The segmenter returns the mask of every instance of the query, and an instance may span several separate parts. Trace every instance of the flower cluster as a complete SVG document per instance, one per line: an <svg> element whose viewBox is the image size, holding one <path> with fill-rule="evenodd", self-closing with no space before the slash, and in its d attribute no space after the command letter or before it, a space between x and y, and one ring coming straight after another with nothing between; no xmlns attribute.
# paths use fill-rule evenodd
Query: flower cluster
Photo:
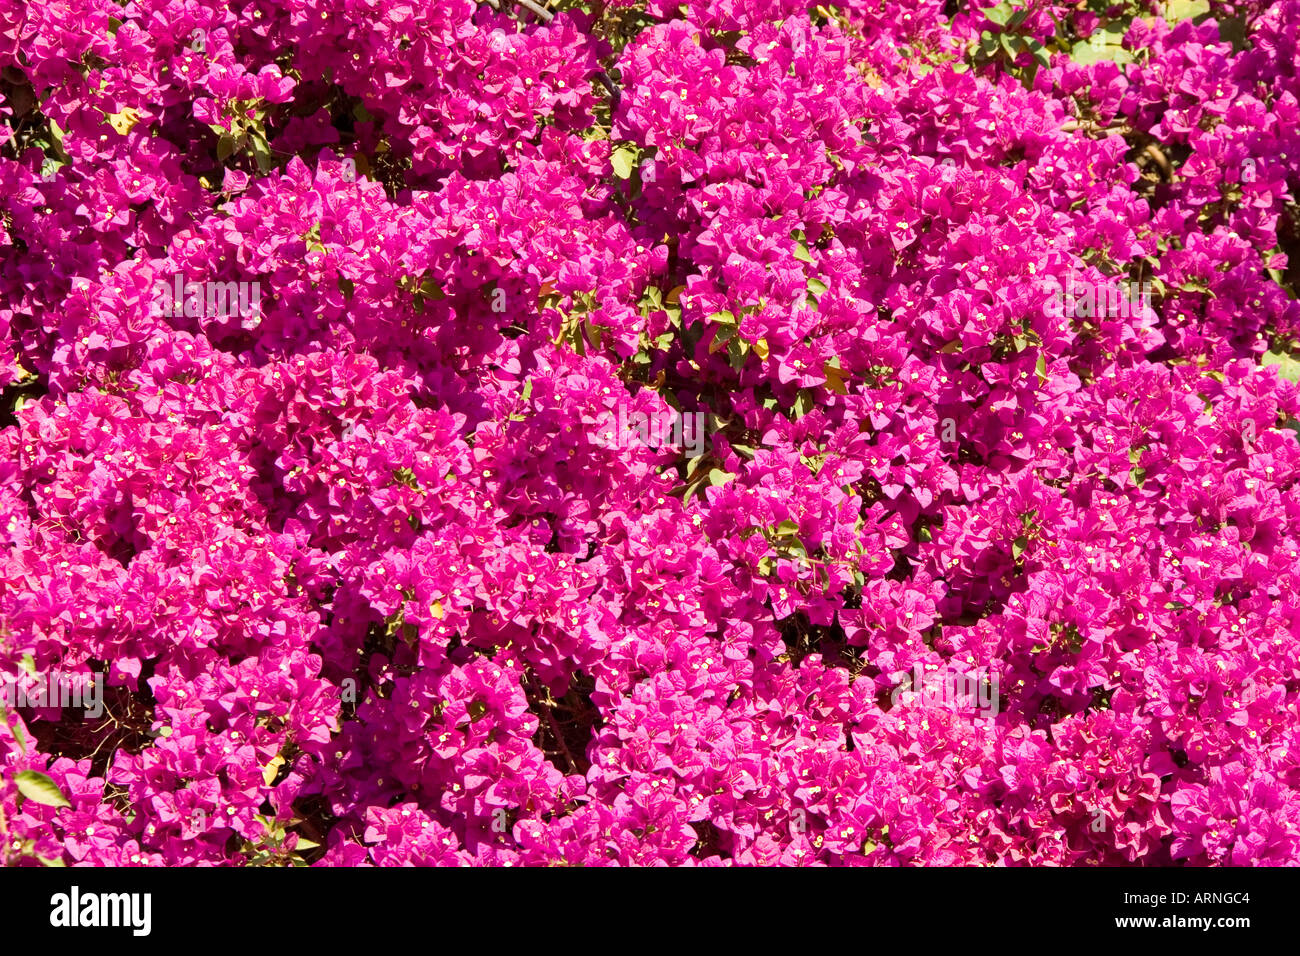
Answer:
<svg viewBox="0 0 1300 956"><path fill-rule="evenodd" d="M63 675L102 686L99 714L22 701L0 709L0 861L13 865L535 865L1283 864L1300 862L1300 443L1300 271L1300 2L1289 0L806 2L802 0L558 0L542 16L505 0L407 4L373 0L0 0L0 683ZM610 440L612 422L690 423L675 439ZM967 692L920 693L962 674Z"/></svg>

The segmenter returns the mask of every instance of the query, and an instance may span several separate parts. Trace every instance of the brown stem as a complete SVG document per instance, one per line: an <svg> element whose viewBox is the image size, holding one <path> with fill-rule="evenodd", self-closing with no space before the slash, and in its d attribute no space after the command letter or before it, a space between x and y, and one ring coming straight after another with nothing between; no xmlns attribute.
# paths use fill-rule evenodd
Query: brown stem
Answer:
<svg viewBox="0 0 1300 956"><path fill-rule="evenodd" d="M516 0L519 4L537 15L547 22L553 19L553 15L542 6L531 0Z"/></svg>
<svg viewBox="0 0 1300 956"><path fill-rule="evenodd" d="M1158 165L1167 180L1172 181L1172 169L1169 162L1161 150L1155 143L1148 144L1144 152L1152 158Z"/></svg>
<svg viewBox="0 0 1300 956"><path fill-rule="evenodd" d="M565 741L560 727L555 719L553 712L549 706L543 704L546 708L546 715L552 734L565 758L571 773L576 773L576 762Z"/></svg>

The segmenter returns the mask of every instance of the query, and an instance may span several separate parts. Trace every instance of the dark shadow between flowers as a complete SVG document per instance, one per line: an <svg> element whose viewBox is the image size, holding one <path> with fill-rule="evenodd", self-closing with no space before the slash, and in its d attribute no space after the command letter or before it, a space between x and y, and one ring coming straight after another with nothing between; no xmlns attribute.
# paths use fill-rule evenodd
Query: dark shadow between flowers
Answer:
<svg viewBox="0 0 1300 956"><path fill-rule="evenodd" d="M61 719L55 722L30 718L36 711L20 707L19 712L35 738L40 750L56 757L64 757L76 761L90 759L89 777L105 777L116 753L139 754L154 741L152 728L156 703L148 679L153 675L154 661L144 661L139 679L140 691L119 685L103 687L103 712L97 719L85 716L78 722ZM106 668L101 662L89 661L92 671L101 672Z"/></svg>
<svg viewBox="0 0 1300 956"><path fill-rule="evenodd" d="M547 688L533 677L524 684L530 712L539 718L539 727L533 738L534 745L558 768L568 774L586 775L591 765L587 750L595 734L602 724L598 710L590 699L595 687L594 679L582 671L577 671L570 679L566 694L556 701Z"/></svg>

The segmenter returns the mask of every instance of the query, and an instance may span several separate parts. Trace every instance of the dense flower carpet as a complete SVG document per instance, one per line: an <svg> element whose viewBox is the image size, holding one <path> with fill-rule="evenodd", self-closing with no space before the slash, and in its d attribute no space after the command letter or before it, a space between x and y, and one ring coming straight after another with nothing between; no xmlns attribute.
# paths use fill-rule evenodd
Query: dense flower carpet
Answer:
<svg viewBox="0 0 1300 956"><path fill-rule="evenodd" d="M1300 304L1300 2L800 2L796 0L494 0L0 0L0 862L12 865L1275 865L1300 863Z"/></svg>

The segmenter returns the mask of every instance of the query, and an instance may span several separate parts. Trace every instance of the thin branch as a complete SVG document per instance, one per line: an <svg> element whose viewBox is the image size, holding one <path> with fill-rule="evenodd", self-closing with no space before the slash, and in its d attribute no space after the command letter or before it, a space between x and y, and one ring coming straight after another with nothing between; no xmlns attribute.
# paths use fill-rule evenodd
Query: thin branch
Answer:
<svg viewBox="0 0 1300 956"><path fill-rule="evenodd" d="M1173 177L1172 169L1168 160L1160 149L1155 143L1148 144L1144 152L1154 160L1160 168L1167 181L1172 181Z"/></svg>
<svg viewBox="0 0 1300 956"><path fill-rule="evenodd" d="M553 14L537 3L533 0L516 0L519 4L537 15L547 22L553 20Z"/></svg>
<svg viewBox="0 0 1300 956"><path fill-rule="evenodd" d="M1126 122L1114 121L1105 125L1101 125L1092 120L1072 119L1062 124L1059 128L1061 132L1072 132L1081 130L1090 133L1097 133L1114 131L1123 135L1132 131Z"/></svg>
<svg viewBox="0 0 1300 956"><path fill-rule="evenodd" d="M552 735L561 750L568 764L570 773L577 773L577 764L564 739L562 731L558 724L550 707L546 707L546 715Z"/></svg>
<svg viewBox="0 0 1300 956"><path fill-rule="evenodd" d="M611 81L604 71L595 74L597 79L610 95L611 99L611 112L617 112L620 104L621 94L619 90Z"/></svg>

